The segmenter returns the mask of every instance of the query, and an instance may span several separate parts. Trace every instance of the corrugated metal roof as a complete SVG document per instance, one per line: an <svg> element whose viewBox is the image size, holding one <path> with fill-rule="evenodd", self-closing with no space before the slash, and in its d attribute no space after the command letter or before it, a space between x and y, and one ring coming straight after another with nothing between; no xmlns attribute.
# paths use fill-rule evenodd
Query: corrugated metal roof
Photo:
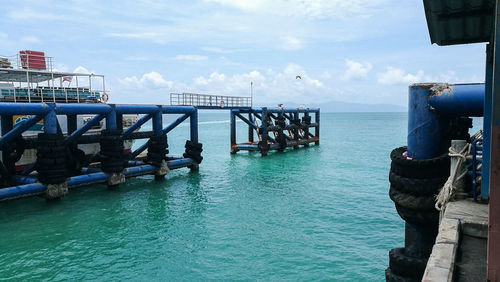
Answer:
<svg viewBox="0 0 500 282"><path fill-rule="evenodd" d="M489 42L494 30L494 20L495 0L423 0L431 42L442 46L446 45L465 44L470 43Z"/></svg>

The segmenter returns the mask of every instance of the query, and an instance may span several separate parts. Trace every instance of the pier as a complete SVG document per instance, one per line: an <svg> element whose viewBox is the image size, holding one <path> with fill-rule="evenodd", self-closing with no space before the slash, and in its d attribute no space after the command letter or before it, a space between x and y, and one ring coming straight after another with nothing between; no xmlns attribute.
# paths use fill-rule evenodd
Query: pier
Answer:
<svg viewBox="0 0 500 282"><path fill-rule="evenodd" d="M170 170L184 168L197 171L202 160L202 145L198 140L198 110L207 109L230 110L230 153L234 154L239 151L258 151L265 157L270 150L283 151L288 147L307 146L311 143L319 144L319 109L300 108L296 109L274 108L252 108L250 97L239 97L219 96L185 93L181 94L171 94L171 106L157 105L84 104L60 103L0 103L1 128L0 148L1 152L0 173L1 180L0 201L9 200L32 196L42 196L48 199L58 199L66 195L71 188L94 184L104 184L111 188L118 187L126 178L152 174L156 180L163 179ZM188 119L190 127L190 138L186 140L185 151L170 155L168 148L167 134ZM248 142L236 143L236 121L237 117L248 125ZM126 149L123 143L139 139L147 139L146 143L134 150ZM35 156L33 162L22 166L16 164L28 150ZM99 144L97 153L88 155L78 147L87 144ZM168 125L163 124L163 115L179 115L177 119ZM136 119L125 127L123 118L127 115L136 115ZM141 126L150 121L153 129L149 131L140 131ZM44 130L42 134L32 128L38 125ZM79 123L83 114L88 117L84 123ZM23 117L21 122L15 123L16 117Z"/></svg>
<svg viewBox="0 0 500 282"><path fill-rule="evenodd" d="M311 142L319 146L320 136L320 108L302 108L291 109L280 107L275 108L259 107L252 107L252 97L241 97L221 96L190 93L171 93L170 99L171 105L186 106L193 106L199 109L222 110L230 110L230 150L231 154L235 154L239 151L256 151L260 152L262 156L267 156L268 152L273 150L282 152L288 147L298 148L302 146L308 147ZM236 136L236 122L237 118L248 125L248 138L247 142L237 143ZM312 115L314 115L314 122L312 122ZM311 134L311 129L315 130Z"/></svg>
<svg viewBox="0 0 500 282"><path fill-rule="evenodd" d="M124 182L126 178L144 175L154 175L156 179L162 179L170 170L188 167L192 170L197 170L201 161L202 144L198 143L198 113L196 107L184 106L92 104L21 103L0 103L1 129L0 148L2 152L2 162L0 162L0 174L3 188L0 189L0 201L40 195L48 199L57 199L67 194L69 189L81 186L101 183L114 188ZM190 126L190 139L186 140L185 151L177 155L169 154L167 138L169 132L188 118ZM15 165L26 150L36 149L36 161L21 169ZM135 150L127 152L124 148L124 140L147 139L146 143ZM93 155L86 155L77 145L99 143L100 151ZM129 114L143 115L127 128L123 128L123 116ZM43 133L22 136L39 122L43 122ZM93 114L93 117L80 127L77 126L77 116ZM173 115L181 115L173 122L165 126L162 119L163 115ZM136 131L149 120L152 121L152 131ZM95 132L90 129L99 124L103 119L105 123L105 130ZM19 115L25 115L29 117L14 126L13 117ZM66 116L67 130L62 129L58 117ZM147 155L141 153L147 150Z"/></svg>

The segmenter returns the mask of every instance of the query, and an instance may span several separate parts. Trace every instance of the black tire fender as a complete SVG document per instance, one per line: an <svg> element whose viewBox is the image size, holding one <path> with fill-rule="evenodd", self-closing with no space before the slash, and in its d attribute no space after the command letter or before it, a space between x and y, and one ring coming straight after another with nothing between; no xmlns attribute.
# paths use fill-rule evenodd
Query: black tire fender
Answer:
<svg viewBox="0 0 500 282"><path fill-rule="evenodd" d="M410 257L405 255L404 248L394 248L389 251L389 267L394 274L400 275L406 277L411 277L421 279L425 270L427 262L427 259L423 258L416 258Z"/></svg>
<svg viewBox="0 0 500 282"><path fill-rule="evenodd" d="M399 175L392 171L390 171L389 178L390 183L398 190L407 193L415 195L433 195L438 194L448 177L430 178L424 178L420 179L416 178L410 178Z"/></svg>
<svg viewBox="0 0 500 282"><path fill-rule="evenodd" d="M401 206L406 208L420 211L423 210L433 210L435 207L435 200L434 196L418 196L405 193L401 192L391 185L389 191L389 195L391 199L397 204Z"/></svg>

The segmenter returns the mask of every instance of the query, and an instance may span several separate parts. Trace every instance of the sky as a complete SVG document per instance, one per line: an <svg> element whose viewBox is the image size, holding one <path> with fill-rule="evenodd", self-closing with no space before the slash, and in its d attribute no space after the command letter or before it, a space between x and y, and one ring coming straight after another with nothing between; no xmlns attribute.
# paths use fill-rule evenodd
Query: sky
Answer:
<svg viewBox="0 0 500 282"><path fill-rule="evenodd" d="M107 89L112 103L136 103L169 104L169 93L189 92L218 95L250 96L250 82L254 83L254 100L256 105L274 105L278 103L318 104L338 101L369 104L392 104L407 107L408 85L418 82L484 82L485 44L476 44L441 47L430 43L422 1L416 0L268 0L118 1L89 0L61 1L43 1L3 0L0 15L0 56L11 56L22 50L44 51L47 56L53 56L55 68L61 71L91 72L105 75Z"/></svg>

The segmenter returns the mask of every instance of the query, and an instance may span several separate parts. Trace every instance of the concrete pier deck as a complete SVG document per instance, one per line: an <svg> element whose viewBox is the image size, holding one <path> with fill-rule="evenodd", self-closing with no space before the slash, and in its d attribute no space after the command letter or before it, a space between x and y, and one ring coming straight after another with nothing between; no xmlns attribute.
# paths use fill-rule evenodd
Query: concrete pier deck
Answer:
<svg viewBox="0 0 500 282"><path fill-rule="evenodd" d="M486 281L486 256L488 228L488 205L475 202L471 199L467 199L449 203L441 220L438 235L430 257L429 258L422 281Z"/></svg>

